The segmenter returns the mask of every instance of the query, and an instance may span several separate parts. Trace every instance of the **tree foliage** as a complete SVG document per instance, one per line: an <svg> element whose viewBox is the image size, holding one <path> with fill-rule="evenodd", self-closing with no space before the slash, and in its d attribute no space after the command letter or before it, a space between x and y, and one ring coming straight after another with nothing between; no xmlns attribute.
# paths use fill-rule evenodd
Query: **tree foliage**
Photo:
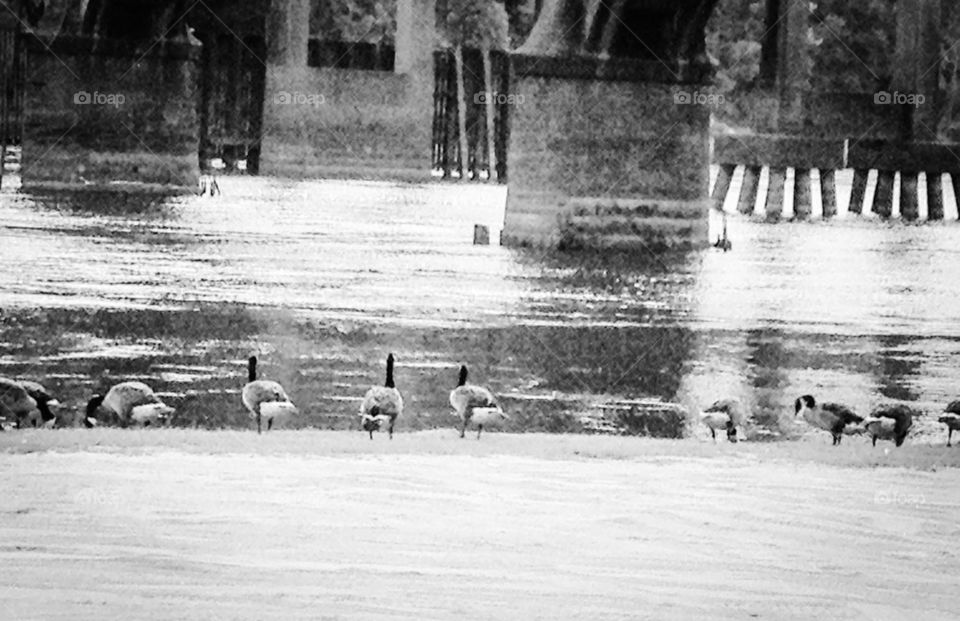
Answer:
<svg viewBox="0 0 960 621"><path fill-rule="evenodd" d="M373 43L392 45L394 41L396 28L396 0L312 0L310 23L311 36L326 40Z"/></svg>
<svg viewBox="0 0 960 621"><path fill-rule="evenodd" d="M460 45L464 47L495 49L501 50L509 48L509 20L504 5L493 0L448 0L445 13L438 28L441 39L446 45Z"/></svg>

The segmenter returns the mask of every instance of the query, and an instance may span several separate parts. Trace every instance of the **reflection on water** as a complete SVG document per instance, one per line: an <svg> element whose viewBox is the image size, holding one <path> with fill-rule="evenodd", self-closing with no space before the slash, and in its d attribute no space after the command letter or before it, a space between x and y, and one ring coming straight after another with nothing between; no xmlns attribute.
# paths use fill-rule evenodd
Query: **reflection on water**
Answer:
<svg viewBox="0 0 960 621"><path fill-rule="evenodd" d="M211 426L248 425L239 397L249 353L260 354L263 376L282 381L305 414L302 424L349 429L365 386L382 381L383 357L391 350L397 355L397 379L409 409L400 426L411 429L451 424L446 397L461 361L471 365L473 379L504 395L516 429L574 430L581 411L606 400L651 396L681 402L693 411L720 397L735 396L747 402L759 429L793 435L792 400L803 392L846 402L860 411L889 400L909 401L931 413L953 398L960 354L954 270L960 258L960 227L943 223L916 225L849 220L768 225L733 216L728 223L733 252L706 251L682 256L567 256L471 245L473 224L488 224L495 240L503 217L504 189L495 187L424 186L229 178L219 198L182 198L146 205L105 195L0 196L0 301L0 375L44 379L68 408L78 408L90 393L126 378L147 380L178 408L177 424ZM930 417L918 424L922 431L938 427Z"/></svg>

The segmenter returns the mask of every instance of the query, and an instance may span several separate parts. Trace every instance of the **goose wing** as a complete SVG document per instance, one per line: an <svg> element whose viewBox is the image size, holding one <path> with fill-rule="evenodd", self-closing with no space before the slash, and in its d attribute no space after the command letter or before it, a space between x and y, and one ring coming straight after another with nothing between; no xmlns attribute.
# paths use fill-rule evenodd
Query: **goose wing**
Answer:
<svg viewBox="0 0 960 621"><path fill-rule="evenodd" d="M260 404L268 404L289 403L290 401L282 386L278 382L267 380L256 380L245 385L242 391L242 399L246 407L253 413Z"/></svg>
<svg viewBox="0 0 960 621"><path fill-rule="evenodd" d="M960 400L956 400L949 403L945 408L945 412L960 415Z"/></svg>
<svg viewBox="0 0 960 621"><path fill-rule="evenodd" d="M14 418L28 414L37 406L36 401L31 397L26 389L18 382L5 378L0 378L0 416L13 416Z"/></svg>
<svg viewBox="0 0 960 621"><path fill-rule="evenodd" d="M374 417L384 415L395 418L402 413L403 405L402 396L396 388L378 387L371 387L365 395L360 408L360 415Z"/></svg>
<svg viewBox="0 0 960 621"><path fill-rule="evenodd" d="M841 423L844 426L854 424L862 423L864 418L856 414L849 408L841 404L833 403L825 403L821 406L823 410L836 418L837 425Z"/></svg>
<svg viewBox="0 0 960 621"><path fill-rule="evenodd" d="M450 402L453 408L456 409L462 416L468 409L479 408L497 408L498 405L494 396L490 391L482 387L468 384L455 388L450 395Z"/></svg>
<svg viewBox="0 0 960 621"><path fill-rule="evenodd" d="M134 407L144 405L162 403L149 386L141 382L131 381L114 385L104 398L103 405L111 409L116 413L126 417Z"/></svg>

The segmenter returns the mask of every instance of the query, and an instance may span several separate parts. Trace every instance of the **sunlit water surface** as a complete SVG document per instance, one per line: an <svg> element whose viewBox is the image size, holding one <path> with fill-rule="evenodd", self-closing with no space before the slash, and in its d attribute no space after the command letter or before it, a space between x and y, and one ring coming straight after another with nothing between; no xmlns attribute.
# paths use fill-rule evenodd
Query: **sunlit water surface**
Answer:
<svg viewBox="0 0 960 621"><path fill-rule="evenodd" d="M881 403L908 401L929 414L918 423L917 438L942 441L934 413L960 394L960 308L957 304L960 226L952 222L915 225L849 217L826 222L765 224L734 215L728 221L733 252L711 249L683 256L576 257L472 244L473 224L489 225L495 243L503 217L505 188L484 186L412 185L226 178L221 198L183 198L152 206L119 203L106 196L0 194L0 376L42 379L64 404L64 418L76 413L92 392L124 379L147 380L178 409L174 425L249 426L238 392L246 379L245 360L252 352L260 355L262 376L281 381L305 414L294 425L355 428L358 400L369 385L381 383L383 360L389 351L397 356L397 382L408 403L401 430L452 425L447 398L461 362L470 365L472 379L503 395L513 429L576 430L580 413L606 401L651 397L682 403L693 412L720 397L735 396L748 404L759 429L791 436L803 429L792 420L794 398L806 392L865 411Z"/></svg>

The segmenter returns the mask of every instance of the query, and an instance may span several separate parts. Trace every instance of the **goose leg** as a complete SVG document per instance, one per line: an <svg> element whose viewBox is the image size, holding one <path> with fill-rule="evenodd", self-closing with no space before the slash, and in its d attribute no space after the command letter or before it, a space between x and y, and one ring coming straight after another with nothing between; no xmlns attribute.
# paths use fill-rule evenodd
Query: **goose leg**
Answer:
<svg viewBox="0 0 960 621"><path fill-rule="evenodd" d="M262 434L261 423L261 415L257 412L256 418L258 433L258 434Z"/></svg>
<svg viewBox="0 0 960 621"><path fill-rule="evenodd" d="M272 424L273 418L269 418L271 419L268 419L267 429L269 432L272 428Z"/></svg>
<svg viewBox="0 0 960 621"><path fill-rule="evenodd" d="M948 438L947 447L951 447L951 442L953 428L948 428Z"/></svg>
<svg viewBox="0 0 960 621"><path fill-rule="evenodd" d="M369 437L372 442L373 439L373 431L372 429L368 429Z"/></svg>
<svg viewBox="0 0 960 621"><path fill-rule="evenodd" d="M465 431L467 424L466 420L464 420L461 427L460 434L460 438L464 438L465 436Z"/></svg>
<svg viewBox="0 0 960 621"><path fill-rule="evenodd" d="M875 435L872 440L872 446L876 447L877 436Z"/></svg>
<svg viewBox="0 0 960 621"><path fill-rule="evenodd" d="M394 420L391 419L388 429L388 436L390 440L392 440L393 434L394 424Z"/></svg>
<svg viewBox="0 0 960 621"><path fill-rule="evenodd" d="M482 424L478 425L478 431L477 438L479 441L482 430Z"/></svg>

